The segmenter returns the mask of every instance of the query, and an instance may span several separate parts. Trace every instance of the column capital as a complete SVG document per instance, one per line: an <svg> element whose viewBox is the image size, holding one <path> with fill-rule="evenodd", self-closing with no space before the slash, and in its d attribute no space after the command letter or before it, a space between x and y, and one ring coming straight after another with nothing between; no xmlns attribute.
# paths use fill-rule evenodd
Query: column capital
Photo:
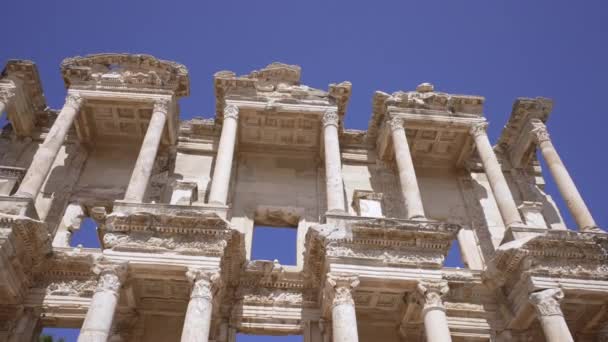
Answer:
<svg viewBox="0 0 608 342"><path fill-rule="evenodd" d="M93 271L99 277L96 289L96 292L102 292L109 291L113 292L118 293L119 289L126 278L128 265L127 263L111 264L104 263L100 263L94 266Z"/></svg>
<svg viewBox="0 0 608 342"><path fill-rule="evenodd" d="M331 125L334 126L338 127L339 123L339 116L336 109L332 108L331 109L327 109L324 113L322 118L323 126L324 127Z"/></svg>
<svg viewBox="0 0 608 342"><path fill-rule="evenodd" d="M391 131L393 131L399 129L404 129L404 119L396 116L390 116L390 117L387 121L387 123Z"/></svg>
<svg viewBox="0 0 608 342"><path fill-rule="evenodd" d="M486 122L481 122L473 124L469 129L469 132L471 136L476 137L480 135L487 135L487 131L488 123Z"/></svg>
<svg viewBox="0 0 608 342"><path fill-rule="evenodd" d="M153 113L154 112L160 112L166 115L168 113L171 102L170 100L163 98L159 98L154 101Z"/></svg>
<svg viewBox="0 0 608 342"><path fill-rule="evenodd" d="M529 299L535 308L538 315L541 316L564 316L560 306L560 303L564 296L562 289L557 288L555 289L549 289L543 290L536 292L530 294Z"/></svg>
<svg viewBox="0 0 608 342"><path fill-rule="evenodd" d="M16 95L15 91L15 87L9 86L4 86L0 87L0 102L4 103L5 105L9 105L8 104L12 98Z"/></svg>
<svg viewBox="0 0 608 342"><path fill-rule="evenodd" d="M534 119L530 121L530 123L532 128L530 132L531 133L534 140L539 144L546 141L550 141L550 136L548 132L545 124L541 121L537 119Z"/></svg>
<svg viewBox="0 0 608 342"><path fill-rule="evenodd" d="M448 293L449 289L448 283L444 279L439 281L421 281L417 284L416 291L417 298L419 303L423 305L423 312L430 310L437 309L444 311L445 309L442 298Z"/></svg>
<svg viewBox="0 0 608 342"><path fill-rule="evenodd" d="M331 299L331 307L344 304L354 305L354 301L352 295L354 290L360 283L358 275L348 274L327 273L326 286L328 294Z"/></svg>
<svg viewBox="0 0 608 342"><path fill-rule="evenodd" d="M224 119L232 118L233 119L238 120L239 113L239 109L236 105L230 104L226 106L225 105L224 112L224 116L223 114Z"/></svg>
<svg viewBox="0 0 608 342"><path fill-rule="evenodd" d="M66 97L65 101L65 105L73 108L77 110L79 110L84 100L79 94L68 94Z"/></svg>
<svg viewBox="0 0 608 342"><path fill-rule="evenodd" d="M188 279L192 284L191 298L202 298L212 300L215 293L219 287L220 283L220 274L218 270L212 270L196 268L188 268L186 275Z"/></svg>

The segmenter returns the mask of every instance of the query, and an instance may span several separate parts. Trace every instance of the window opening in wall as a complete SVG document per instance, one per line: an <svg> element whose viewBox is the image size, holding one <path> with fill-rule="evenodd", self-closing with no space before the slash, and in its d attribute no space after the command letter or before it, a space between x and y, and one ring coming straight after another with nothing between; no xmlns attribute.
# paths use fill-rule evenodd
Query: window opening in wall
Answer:
<svg viewBox="0 0 608 342"><path fill-rule="evenodd" d="M251 260L278 260L281 265L297 265L297 228L293 227L275 227L254 225L252 244Z"/></svg>
<svg viewBox="0 0 608 342"><path fill-rule="evenodd" d="M453 240L452 243L447 255L446 260L444 265L447 267L452 267L465 268L464 261L463 263L462 255L459 244L457 240Z"/></svg>
<svg viewBox="0 0 608 342"><path fill-rule="evenodd" d="M78 338L79 332L80 334L80 329L74 328L59 328L45 327L40 335L39 342L76 342Z"/></svg>
<svg viewBox="0 0 608 342"><path fill-rule="evenodd" d="M303 342L303 336L301 335L273 336L253 335L241 334L237 334L236 338L236 342Z"/></svg>
<svg viewBox="0 0 608 342"><path fill-rule="evenodd" d="M74 231L71 236L70 242L70 246L75 247L79 245L86 248L101 248L101 246L97 229L97 225L95 221L89 217L83 219L79 229Z"/></svg>

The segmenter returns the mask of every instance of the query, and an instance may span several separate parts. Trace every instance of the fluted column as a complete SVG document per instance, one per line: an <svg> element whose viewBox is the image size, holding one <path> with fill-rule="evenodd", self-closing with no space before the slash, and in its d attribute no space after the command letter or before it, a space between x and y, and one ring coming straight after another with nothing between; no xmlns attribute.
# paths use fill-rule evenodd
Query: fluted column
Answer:
<svg viewBox="0 0 608 342"><path fill-rule="evenodd" d="M567 324L560 306L560 302L564 297L564 292L560 289L548 289L530 294L529 298L531 302L536 310L537 316L541 324L545 337L548 342L574 342L573 338L568 328Z"/></svg>
<svg viewBox="0 0 608 342"><path fill-rule="evenodd" d="M39 192L65 139L67 134L73 123L82 105L83 101L79 95L75 94L69 94L66 98L64 106L47 134L43 144L39 147L34 156L31 164L15 196L35 199Z"/></svg>
<svg viewBox="0 0 608 342"><path fill-rule="evenodd" d="M93 296L77 342L106 342L109 336L120 293L120 289L126 277L127 271L127 264L102 264L95 267L95 273L99 274L99 278L96 290Z"/></svg>
<svg viewBox="0 0 608 342"><path fill-rule="evenodd" d="M334 274L327 274L327 293L330 301L332 320L332 326L333 342L358 342L358 335L357 324L353 294L354 290L359 284L358 277L354 275Z"/></svg>
<svg viewBox="0 0 608 342"><path fill-rule="evenodd" d="M209 334L213 307L213 297L217 289L220 276L218 272L191 268L187 271L187 276L193 285L188 305L181 337L181 342L207 342L209 338Z"/></svg>
<svg viewBox="0 0 608 342"><path fill-rule="evenodd" d="M170 102L165 99L159 99L155 101L151 118L136 162L127 188L124 200L129 202L142 203L152 172L167 118Z"/></svg>
<svg viewBox="0 0 608 342"><path fill-rule="evenodd" d="M324 147L326 182L327 210L330 212L345 212L344 190L343 184L341 160L338 131L339 123L339 117L336 109L330 109L325 112L322 119L323 125Z"/></svg>
<svg viewBox="0 0 608 342"><path fill-rule="evenodd" d="M532 128L531 132L540 149L542 155L565 202L578 227L581 231L590 230L598 230L597 225L593 218L584 201L556 150L551 140L545 125L542 121L536 119L532 121Z"/></svg>
<svg viewBox="0 0 608 342"><path fill-rule="evenodd" d="M474 139L475 144L497 204L505 225L508 227L514 224L523 224L522 220L508 185L490 142L486 131L488 123L484 122L473 125L470 130L470 133Z"/></svg>
<svg viewBox="0 0 608 342"><path fill-rule="evenodd" d="M217 153L209 197L209 203L225 205L227 202L235 147L237 134L239 109L234 105L229 105L224 108L224 119L219 143Z"/></svg>
<svg viewBox="0 0 608 342"><path fill-rule="evenodd" d="M420 303L423 307L422 314L427 342L450 342L451 338L448 323L442 298L450 290L446 281L437 281L435 282L420 282L417 286L417 293Z"/></svg>
<svg viewBox="0 0 608 342"><path fill-rule="evenodd" d="M425 218L425 214L420 191L409 146L406 135L405 129L403 125L403 119L394 117L387 121L392 133L392 137L396 161L398 169L401 189L405 203L406 214L408 219L416 219Z"/></svg>

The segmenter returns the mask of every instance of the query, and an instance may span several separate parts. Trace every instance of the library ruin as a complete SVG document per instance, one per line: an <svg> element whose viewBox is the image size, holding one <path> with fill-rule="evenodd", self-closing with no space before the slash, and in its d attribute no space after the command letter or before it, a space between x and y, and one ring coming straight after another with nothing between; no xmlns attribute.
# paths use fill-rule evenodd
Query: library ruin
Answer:
<svg viewBox="0 0 608 342"><path fill-rule="evenodd" d="M344 127L352 83L331 83L325 91L300 84L301 68L276 62L241 77L228 70L213 75L216 109L213 119L180 120L179 99L191 95L186 66L147 55L99 54L65 59L60 66L67 93L62 109L48 109L35 63L24 60L8 60L0 77L0 111L8 120L0 135L0 341L35 341L44 327L80 328L79 341L140 341L235 342L237 333L260 335L302 335L305 342L408 341L608 341L608 235L597 225L556 150L545 126L553 105L548 98L519 98L514 102L511 115L495 146L487 137L482 96L447 94L424 82L412 90L373 94L369 127L365 132ZM255 260L250 256L256 225L296 230L296 265L282 265L279 260ZM567 227L551 196L545 193L539 158L543 159L577 227ZM96 223L100 249L71 244L72 236L88 218ZM453 243L460 247L464 268L445 267L445 259Z"/></svg>

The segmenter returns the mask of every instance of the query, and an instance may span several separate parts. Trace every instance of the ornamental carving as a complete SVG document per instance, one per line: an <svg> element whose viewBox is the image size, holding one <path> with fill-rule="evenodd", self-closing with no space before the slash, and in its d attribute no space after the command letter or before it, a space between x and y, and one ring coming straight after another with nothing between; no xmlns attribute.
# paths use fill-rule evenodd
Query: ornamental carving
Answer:
<svg viewBox="0 0 608 342"><path fill-rule="evenodd" d="M544 290L530 294L529 298L539 316L555 316L553 315L564 316L560 306L560 302L564 297L564 292L560 289L548 289Z"/></svg>
<svg viewBox="0 0 608 342"><path fill-rule="evenodd" d="M224 119L231 119L238 120L239 112L239 110L237 106L235 105L227 105L224 109Z"/></svg>
<svg viewBox="0 0 608 342"><path fill-rule="evenodd" d="M80 109L83 102L83 98L78 94L68 94L65 101L65 105L73 108L77 110L79 110Z"/></svg>
<svg viewBox="0 0 608 342"><path fill-rule="evenodd" d="M532 128L531 133L535 141L539 144L544 143L542 142L550 141L550 136L545 125L542 121L538 120L532 120L531 125L532 123Z"/></svg>
<svg viewBox="0 0 608 342"><path fill-rule="evenodd" d="M118 293L127 275L127 264L97 264L92 271L99 276L99 278L95 292L103 292L108 291Z"/></svg>
<svg viewBox="0 0 608 342"><path fill-rule="evenodd" d="M153 112L155 113L159 112L164 114L168 113L171 102L167 99L156 99L154 102Z"/></svg>
<svg viewBox="0 0 608 342"><path fill-rule="evenodd" d="M63 296L86 297L91 297L95 291L96 287L97 281L91 279L87 280L77 280L55 281L47 285L46 290L47 295Z"/></svg>
<svg viewBox="0 0 608 342"><path fill-rule="evenodd" d="M422 306L423 304L423 311L434 309L438 309L445 310L445 306L443 302L442 298L448 293L449 289L447 281L436 281L432 282L428 281L418 282L416 289L419 301Z"/></svg>
<svg viewBox="0 0 608 342"><path fill-rule="evenodd" d="M302 304L304 299L303 297L303 293L299 291L286 289L274 289L262 288L258 289L254 288L249 288L243 295L243 300L244 304L253 305L264 305L269 306L280 305L297 306Z"/></svg>
<svg viewBox="0 0 608 342"><path fill-rule="evenodd" d="M328 295L331 299L331 305L332 307L340 305L354 305L353 292L355 288L359 285L359 281L358 276L349 274L342 274L328 273L326 280L326 284Z"/></svg>
<svg viewBox="0 0 608 342"><path fill-rule="evenodd" d="M382 247L374 248L370 246L363 246L351 245L349 246L331 243L326 248L326 252L328 256L345 258L349 258L367 260L375 260L387 265L409 265L413 266L422 265L439 267L443 264L444 258L443 254L422 249L409 248L398 249L400 248Z"/></svg>
<svg viewBox="0 0 608 342"><path fill-rule="evenodd" d="M404 123L403 119L395 116L392 116L387 122L391 131L397 130L400 129L404 129L403 125Z"/></svg>
<svg viewBox="0 0 608 342"><path fill-rule="evenodd" d="M329 125L336 126L336 128L339 124L339 119L338 112L334 109L328 109L328 110L324 112L322 119L323 125L325 127Z"/></svg>
<svg viewBox="0 0 608 342"><path fill-rule="evenodd" d="M220 236L207 235L175 235L150 232L133 232L128 234L118 233L106 233L103 239L105 247L118 250L166 252L171 251L192 255L197 255L222 256L228 243L226 239Z"/></svg>
<svg viewBox="0 0 608 342"><path fill-rule="evenodd" d="M15 88L11 87L0 87L0 102L4 103L7 107L8 106L10 101L14 98L15 94Z"/></svg>
<svg viewBox="0 0 608 342"><path fill-rule="evenodd" d="M220 281L220 275L218 270L209 270L194 268L189 268L186 274L187 278L192 284L192 290L190 296L192 298L198 298L205 299L211 301L214 295L218 288Z"/></svg>
<svg viewBox="0 0 608 342"><path fill-rule="evenodd" d="M474 137L487 134L487 130L488 124L487 122L480 122L482 123L477 123L472 125L469 130L469 133Z"/></svg>

